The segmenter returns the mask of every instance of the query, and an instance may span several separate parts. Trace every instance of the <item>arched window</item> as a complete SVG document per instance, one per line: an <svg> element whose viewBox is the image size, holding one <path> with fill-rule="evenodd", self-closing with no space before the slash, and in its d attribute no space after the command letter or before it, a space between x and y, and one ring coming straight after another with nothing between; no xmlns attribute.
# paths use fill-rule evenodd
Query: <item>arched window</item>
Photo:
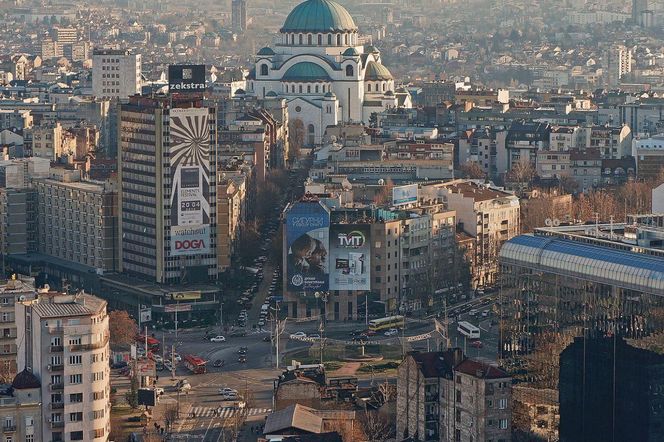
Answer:
<svg viewBox="0 0 664 442"><path fill-rule="evenodd" d="M311 145L315 144L315 128L313 124L309 124L307 129L308 135L308 144Z"/></svg>
<svg viewBox="0 0 664 442"><path fill-rule="evenodd" d="M307 93L309 93L310 95L311 91L311 85L307 85Z"/></svg>
<svg viewBox="0 0 664 442"><path fill-rule="evenodd" d="M386 91L386 84L384 81L382 84L382 88L383 92Z"/></svg>
<svg viewBox="0 0 664 442"><path fill-rule="evenodd" d="M368 92L371 92L371 84L368 84Z"/></svg>
<svg viewBox="0 0 664 442"><path fill-rule="evenodd" d="M332 45L332 34L328 34L327 37L327 43L328 45Z"/></svg>
<svg viewBox="0 0 664 442"><path fill-rule="evenodd" d="M319 87L317 84L315 87L315 93L319 93Z"/></svg>
<svg viewBox="0 0 664 442"><path fill-rule="evenodd" d="M322 44L322 34L318 34L318 45L321 46Z"/></svg>
<svg viewBox="0 0 664 442"><path fill-rule="evenodd" d="M307 37L307 44L311 46L312 44L312 36L310 33Z"/></svg>
<svg viewBox="0 0 664 442"><path fill-rule="evenodd" d="M341 46L341 35L339 34L337 34L337 40L336 38L337 42L337 46Z"/></svg>
<svg viewBox="0 0 664 442"><path fill-rule="evenodd" d="M295 43L295 36L293 33L291 36L291 44L294 45Z"/></svg>
<svg viewBox="0 0 664 442"><path fill-rule="evenodd" d="M348 36L346 33L344 36L344 44L347 45L348 45Z"/></svg>
<svg viewBox="0 0 664 442"><path fill-rule="evenodd" d="M347 77L351 77L354 75L354 71L353 66L349 64L349 65L346 66L346 75Z"/></svg>
<svg viewBox="0 0 664 442"><path fill-rule="evenodd" d="M303 43L303 35L301 34L299 34L299 44L302 45Z"/></svg>
<svg viewBox="0 0 664 442"><path fill-rule="evenodd" d="M300 94L303 92L302 85L299 85L298 89Z"/></svg>
<svg viewBox="0 0 664 442"><path fill-rule="evenodd" d="M295 93L295 85L292 85L291 90L292 93Z"/></svg>
<svg viewBox="0 0 664 442"><path fill-rule="evenodd" d="M268 65L266 64L261 64L260 69L260 74L263 76L267 76L268 74Z"/></svg>

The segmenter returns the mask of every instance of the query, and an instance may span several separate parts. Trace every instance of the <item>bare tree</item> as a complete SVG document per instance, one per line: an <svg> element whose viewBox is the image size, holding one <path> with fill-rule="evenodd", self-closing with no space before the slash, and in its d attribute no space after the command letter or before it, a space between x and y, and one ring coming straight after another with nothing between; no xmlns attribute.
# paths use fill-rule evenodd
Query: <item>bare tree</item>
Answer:
<svg viewBox="0 0 664 442"><path fill-rule="evenodd" d="M384 442L393 437L396 429L385 416L376 411L365 410L365 411L360 418L360 422L364 433L368 442Z"/></svg>
<svg viewBox="0 0 664 442"><path fill-rule="evenodd" d="M459 166L459 171L463 174L465 178L474 179L482 179L486 178L486 174L482 168L479 164L475 162L467 161L467 162Z"/></svg>
<svg viewBox="0 0 664 442"><path fill-rule="evenodd" d="M522 189L528 188L537 174L532 164L528 161L517 161L507 173L506 176L505 181L513 184Z"/></svg>
<svg viewBox="0 0 664 442"><path fill-rule="evenodd" d="M382 205L389 204L392 200L392 190L394 186L394 183L391 178L388 177L379 192L377 192L374 198L374 203L377 205Z"/></svg>
<svg viewBox="0 0 664 442"><path fill-rule="evenodd" d="M288 160L292 163L300 157L300 151L304 144L305 134L305 130L304 123L299 118L294 120L289 123L289 156Z"/></svg>
<svg viewBox="0 0 664 442"><path fill-rule="evenodd" d="M166 431L171 432L174 424L178 416L177 404L167 404L164 413L164 418L166 429Z"/></svg>
<svg viewBox="0 0 664 442"><path fill-rule="evenodd" d="M115 348L120 347L127 346L135 342L136 336L138 331L138 327L135 320L130 317L128 312L123 310L115 310L109 313L110 345Z"/></svg>

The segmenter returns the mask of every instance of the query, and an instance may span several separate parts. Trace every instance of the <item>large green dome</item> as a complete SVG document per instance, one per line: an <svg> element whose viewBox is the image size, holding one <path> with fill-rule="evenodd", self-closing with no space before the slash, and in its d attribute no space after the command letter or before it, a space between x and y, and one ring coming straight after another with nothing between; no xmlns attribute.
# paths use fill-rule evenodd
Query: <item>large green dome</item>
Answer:
<svg viewBox="0 0 664 442"><path fill-rule="evenodd" d="M323 67L311 62L300 62L290 67L286 72L282 78L283 81L296 81L300 82L323 81L329 81L330 77Z"/></svg>
<svg viewBox="0 0 664 442"><path fill-rule="evenodd" d="M377 81L392 80L393 78L391 74L387 68L381 64L374 61L370 61L367 65L364 80L372 80Z"/></svg>
<svg viewBox="0 0 664 442"><path fill-rule="evenodd" d="M281 30L282 33L289 32L326 32L349 31L356 31L357 28L352 17L344 7L334 1L328 0L307 0L294 8L288 16Z"/></svg>

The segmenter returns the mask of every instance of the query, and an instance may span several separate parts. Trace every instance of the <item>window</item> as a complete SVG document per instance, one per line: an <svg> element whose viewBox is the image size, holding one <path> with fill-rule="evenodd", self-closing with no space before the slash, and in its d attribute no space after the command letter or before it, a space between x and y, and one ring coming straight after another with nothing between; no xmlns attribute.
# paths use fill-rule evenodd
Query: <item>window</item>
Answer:
<svg viewBox="0 0 664 442"><path fill-rule="evenodd" d="M263 76L267 76L268 74L268 65L266 64L261 64L260 69L260 74Z"/></svg>
<svg viewBox="0 0 664 442"><path fill-rule="evenodd" d="M456 402L459 403L461 402L461 392L460 390L456 390Z"/></svg>
<svg viewBox="0 0 664 442"><path fill-rule="evenodd" d="M75 422L82 421L83 415L83 413L81 412L74 412L69 414L70 415L69 418L70 422Z"/></svg>
<svg viewBox="0 0 664 442"><path fill-rule="evenodd" d="M72 365L80 365L82 362L82 356L80 355L73 355L69 357L69 364Z"/></svg>
<svg viewBox="0 0 664 442"><path fill-rule="evenodd" d="M102 408L103 409L95 410L93 412L93 419L99 419L103 418L105 414L105 410Z"/></svg>
<svg viewBox="0 0 664 442"><path fill-rule="evenodd" d="M455 419L457 423L460 423L461 421L461 410L457 409L456 411L455 409Z"/></svg>
<svg viewBox="0 0 664 442"><path fill-rule="evenodd" d="M506 419L501 419L499 422L499 428L504 430L508 428L508 420Z"/></svg>
<svg viewBox="0 0 664 442"><path fill-rule="evenodd" d="M78 403L83 402L83 394L81 393L72 393L74 394L70 394L70 402L73 403Z"/></svg>
<svg viewBox="0 0 664 442"><path fill-rule="evenodd" d="M312 35L308 35L307 38L307 43L308 45L312 45Z"/></svg>
<svg viewBox="0 0 664 442"><path fill-rule="evenodd" d="M368 86L368 92L371 92L371 84L368 84L367 88Z"/></svg>
<svg viewBox="0 0 664 442"><path fill-rule="evenodd" d="M104 428L94 429L94 438L99 438L104 437L105 433L105 432Z"/></svg>
<svg viewBox="0 0 664 442"><path fill-rule="evenodd" d="M83 431L75 431L70 433L70 440L74 441L83 440Z"/></svg>
<svg viewBox="0 0 664 442"><path fill-rule="evenodd" d="M81 341L82 342L80 337L76 337L78 338L70 338L69 341L69 345L81 345Z"/></svg>
<svg viewBox="0 0 664 442"><path fill-rule="evenodd" d="M336 39L337 41L336 42L337 46L341 46L341 35L339 34L337 34Z"/></svg>
<svg viewBox="0 0 664 442"><path fill-rule="evenodd" d="M96 401L97 400L99 400L104 399L105 395L104 391L103 390L98 392L93 392L93 396L92 399Z"/></svg>
<svg viewBox="0 0 664 442"><path fill-rule="evenodd" d="M321 46L322 44L322 35L320 34L318 34L318 45Z"/></svg>
<svg viewBox="0 0 664 442"><path fill-rule="evenodd" d="M354 74L354 69L352 65L347 65L346 68L346 76L348 77L352 77Z"/></svg>
<svg viewBox="0 0 664 442"><path fill-rule="evenodd" d="M299 44L302 45L303 43L303 37L301 33L299 36Z"/></svg>
<svg viewBox="0 0 664 442"><path fill-rule="evenodd" d="M34 442L34 435L30 434L31 435L26 435L25 440L25 442Z"/></svg>
<svg viewBox="0 0 664 442"><path fill-rule="evenodd" d="M507 407L507 399L505 398L499 400L498 408L501 409L506 409Z"/></svg>
<svg viewBox="0 0 664 442"><path fill-rule="evenodd" d="M93 382L98 381L100 381L104 379L104 373L105 372L102 371L98 372L92 373L92 380Z"/></svg>
<svg viewBox="0 0 664 442"><path fill-rule="evenodd" d="M74 374L70 375L70 384L78 384L82 383L82 374Z"/></svg>

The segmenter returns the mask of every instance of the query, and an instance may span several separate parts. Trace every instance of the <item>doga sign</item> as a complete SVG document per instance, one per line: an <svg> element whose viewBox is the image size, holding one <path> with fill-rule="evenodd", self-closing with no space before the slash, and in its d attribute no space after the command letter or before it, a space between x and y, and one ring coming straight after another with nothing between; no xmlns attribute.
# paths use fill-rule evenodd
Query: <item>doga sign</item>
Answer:
<svg viewBox="0 0 664 442"><path fill-rule="evenodd" d="M171 227L171 254L178 256L204 254L210 253L210 246L209 242L210 234L210 228L208 224L194 227L184 226L175 226Z"/></svg>

